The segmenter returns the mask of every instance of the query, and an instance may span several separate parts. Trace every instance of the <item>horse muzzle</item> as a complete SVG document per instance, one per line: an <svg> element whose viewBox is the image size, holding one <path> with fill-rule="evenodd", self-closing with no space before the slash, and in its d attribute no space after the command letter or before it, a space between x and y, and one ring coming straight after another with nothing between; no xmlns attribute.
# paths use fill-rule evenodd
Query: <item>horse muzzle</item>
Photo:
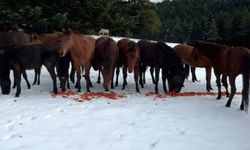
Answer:
<svg viewBox="0 0 250 150"><path fill-rule="evenodd" d="M128 72L131 73L133 72L133 68L128 68Z"/></svg>

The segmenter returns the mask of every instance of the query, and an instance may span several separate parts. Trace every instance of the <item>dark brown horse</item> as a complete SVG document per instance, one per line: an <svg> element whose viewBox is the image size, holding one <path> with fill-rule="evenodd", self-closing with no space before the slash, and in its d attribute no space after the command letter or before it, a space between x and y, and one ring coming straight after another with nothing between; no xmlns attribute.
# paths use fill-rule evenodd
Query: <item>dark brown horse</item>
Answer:
<svg viewBox="0 0 250 150"><path fill-rule="evenodd" d="M81 67L84 67L85 73L84 78L85 76L86 83L86 87L88 92L90 91L89 86L90 88L90 79L89 75L91 66L91 61L94 55L95 41L95 39L86 37L86 36L74 33L74 32L69 31L65 31L63 36L61 37L60 42L61 40L61 45L59 51L59 53L61 57L65 56L67 52L70 52L71 55L74 68L76 70L77 74L77 82L76 82L79 93L81 90L80 82L81 78Z"/></svg>
<svg viewBox="0 0 250 150"><path fill-rule="evenodd" d="M204 55L208 57L211 61L214 68L214 70L216 77L216 81L218 88L218 100L221 96L221 87L220 78L221 74L226 75L229 77L229 82L231 86L231 92L228 100L226 106L230 108L231 102L236 92L235 80L238 75L242 73L243 80L242 101L240 108L242 110L248 111L248 107L249 101L248 97L249 83L250 58L250 50L246 48L242 47L229 47L224 45L212 43L210 42L196 42L191 44L194 47L192 55L195 61L202 55Z"/></svg>
<svg viewBox="0 0 250 150"><path fill-rule="evenodd" d="M0 61L0 74L2 93L5 94L9 94L10 90L10 81L9 77L10 69L12 69L14 74L14 82L16 82L17 88L16 93L16 97L20 96L21 90L21 84L20 86L21 78L21 73L25 72L25 70L33 69L37 69L41 67L41 65L44 65L47 69L50 74L53 81L53 89L54 93L57 93L57 87L55 71L55 67L59 57L58 52L56 49L51 47L47 45L38 44L36 45L26 45L14 46L7 49L1 50Z"/></svg>
<svg viewBox="0 0 250 150"><path fill-rule="evenodd" d="M30 45L35 44L44 44L52 46L50 47L55 47L56 41L57 43L60 37L60 35L55 33L43 33L41 34L31 36L31 42L29 43ZM40 69L36 69L35 71L35 75L33 84L34 86L37 82L37 85L40 85L40 78L41 70L41 66Z"/></svg>
<svg viewBox="0 0 250 150"><path fill-rule="evenodd" d="M163 88L165 92L167 92L166 83L166 79L168 79L169 89L169 91L180 92L181 89L183 85L185 77L185 71L183 65L183 64L173 48L169 47L168 45L163 42L152 42L145 40L140 40L138 43L140 50L140 83L143 88L142 74L146 67L146 66L150 66L150 67L155 69L155 92L158 93L158 89L159 73L161 67L162 69L162 74Z"/></svg>
<svg viewBox="0 0 250 150"><path fill-rule="evenodd" d="M119 50L116 43L112 38L108 37L101 37L96 40L96 42L94 56L92 63L94 69L97 70L101 71L103 78L103 86L106 92L107 91L109 90L109 84L111 80L111 86L112 90L114 87L113 83L114 71L118 61L119 55Z"/></svg>
<svg viewBox="0 0 250 150"><path fill-rule="evenodd" d="M127 77L127 70L130 74L131 73L134 71L134 78L136 87L136 91L139 92L138 80L139 74L139 67L140 55L140 51L138 46L137 43L131 40L127 39L122 39L117 42L117 45L119 49L119 60L116 71L116 82L115 84L117 87L118 83L118 78L120 70L119 67L123 67L123 85L122 89L125 89L125 87L127 83L126 79Z"/></svg>
<svg viewBox="0 0 250 150"><path fill-rule="evenodd" d="M7 45L11 46L16 45L21 45L30 43L31 41L30 35L27 34L23 32L0 32L0 49L3 48L7 47L5 46ZM25 71L23 72L22 73L24 79L25 79L28 89L30 89L30 83L29 83L27 75ZM14 80L13 88L17 87L16 86L16 83Z"/></svg>

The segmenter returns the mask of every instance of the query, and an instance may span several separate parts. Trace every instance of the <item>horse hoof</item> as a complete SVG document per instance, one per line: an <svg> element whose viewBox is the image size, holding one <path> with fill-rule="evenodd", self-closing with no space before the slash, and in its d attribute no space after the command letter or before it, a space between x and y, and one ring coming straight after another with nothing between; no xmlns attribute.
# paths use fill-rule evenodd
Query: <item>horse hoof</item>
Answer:
<svg viewBox="0 0 250 150"><path fill-rule="evenodd" d="M102 82L98 81L96 82L99 84Z"/></svg>
<svg viewBox="0 0 250 150"><path fill-rule="evenodd" d="M229 107L230 107L230 104L227 104L224 106Z"/></svg>
<svg viewBox="0 0 250 150"><path fill-rule="evenodd" d="M244 106L240 106L240 110L244 110Z"/></svg>
<svg viewBox="0 0 250 150"><path fill-rule="evenodd" d="M219 100L221 97L222 96L219 96L215 99Z"/></svg>

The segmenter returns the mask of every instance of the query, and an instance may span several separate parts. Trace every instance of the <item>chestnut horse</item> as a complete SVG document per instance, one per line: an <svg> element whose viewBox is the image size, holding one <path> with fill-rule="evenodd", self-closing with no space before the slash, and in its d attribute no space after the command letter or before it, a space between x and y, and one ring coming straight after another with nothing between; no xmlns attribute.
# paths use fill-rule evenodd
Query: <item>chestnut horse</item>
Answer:
<svg viewBox="0 0 250 150"><path fill-rule="evenodd" d="M90 88L89 90L90 84L90 79L89 75L91 66L91 61L94 55L95 41L94 39L91 39L83 35L78 34L70 31L65 31L63 36L60 39L61 45L59 49L59 53L60 57L64 57L68 51L71 55L74 68L76 70L77 76L77 80L76 85L77 83L78 92L82 91L81 90L80 79L81 81L81 67L84 67L85 75L84 75L86 82L86 88L88 92L90 92Z"/></svg>
<svg viewBox="0 0 250 150"><path fill-rule="evenodd" d="M127 69L129 73L132 73L134 70L134 78L136 87L136 91L139 92L138 82L139 70L140 52L139 48L136 42L133 41L128 39L122 39L117 42L117 45L119 49L119 59L116 71L116 82L115 84L117 87L118 83L118 78L120 70L119 67L123 67L123 85L122 89L125 89L125 87L127 83L126 79L127 77Z"/></svg>
<svg viewBox="0 0 250 150"><path fill-rule="evenodd" d="M162 74L163 88L165 92L167 92L166 85L166 79L168 79L169 89L169 91L180 92L184 82L185 76L185 71L183 65L183 64L173 48L169 47L168 45L163 42L153 42L145 40L140 40L138 43L140 50L140 83L143 88L142 74L146 67L146 66L150 66L150 67L155 69L155 92L158 93L158 89L159 75L160 68L162 68Z"/></svg>
<svg viewBox="0 0 250 150"><path fill-rule="evenodd" d="M111 89L115 88L114 87L113 83L114 71L118 61L119 55L119 50L116 43L113 39L109 37L104 36L99 38L96 41L94 56L92 63L94 70L98 70L101 71L103 78L103 86L106 92L107 91L109 90L109 84L111 80Z"/></svg>
<svg viewBox="0 0 250 150"><path fill-rule="evenodd" d="M211 74L212 66L211 62L209 58L205 56L202 56L195 61L193 61L193 59L191 55L193 50L193 47L185 44L181 44L174 47L174 48L177 54L181 59L183 63L189 65L193 67L205 67L206 71L206 88L209 93L211 89L212 91L211 82ZM196 80L195 71L194 69L190 69L192 70L192 77L193 83Z"/></svg>
<svg viewBox="0 0 250 150"><path fill-rule="evenodd" d="M250 58L250 50L246 48L242 47L229 47L224 45L212 43L210 42L203 42L199 41L191 44L194 48L192 54L195 62L201 55L204 55L208 57L211 61L214 68L214 70L216 77L216 81L218 88L218 100L221 96L221 87L220 78L221 74L226 75L229 77L229 82L231 86L231 92L228 100L226 106L230 108L231 102L236 92L235 80L238 75L242 73L243 80L242 101L240 108L242 110L248 111L248 107L249 101L248 97L249 83Z"/></svg>

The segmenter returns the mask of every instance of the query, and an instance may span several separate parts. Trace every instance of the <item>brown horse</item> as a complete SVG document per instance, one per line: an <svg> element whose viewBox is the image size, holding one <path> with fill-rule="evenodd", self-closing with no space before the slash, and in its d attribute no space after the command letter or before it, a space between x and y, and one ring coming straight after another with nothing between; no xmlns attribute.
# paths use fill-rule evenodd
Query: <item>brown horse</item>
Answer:
<svg viewBox="0 0 250 150"><path fill-rule="evenodd" d="M192 54L195 62L201 55L204 55L208 57L211 61L214 68L214 70L216 77L216 81L218 88L218 100L221 96L221 87L220 78L221 74L227 75L229 77L229 81L231 86L231 91L230 96L227 102L226 106L230 108L231 102L236 92L235 79L239 74L242 74L243 80L242 101L240 108L243 111L245 106L245 111L248 111L248 105L249 101L248 97L249 83L250 58L250 50L246 48L242 47L230 47L223 45L213 43L209 42L197 42L191 44L194 48Z"/></svg>
<svg viewBox="0 0 250 150"><path fill-rule="evenodd" d="M91 61L94 55L95 41L93 38L86 37L86 36L74 33L70 31L65 31L63 36L60 39L61 45L59 49L59 54L61 57L65 56L67 52L70 52L71 55L74 68L76 70L77 74L77 82L76 82L79 93L81 90L80 82L81 78L81 67L84 67L85 73L84 78L85 76L86 83L86 87L88 92L90 91L89 86L90 88L90 79L89 75L91 66Z"/></svg>
<svg viewBox="0 0 250 150"><path fill-rule="evenodd" d="M116 43L112 38L103 36L105 37L101 37L96 40L95 50L94 57L92 61L93 67L96 71L97 70L101 71L103 78L103 86L106 92L107 91L109 90L109 84L111 80L111 86L112 90L114 87L113 83L114 71L118 61L119 55L119 50Z"/></svg>
<svg viewBox="0 0 250 150"><path fill-rule="evenodd" d="M118 83L118 78L120 70L120 69L118 68L123 66L123 85L122 89L125 89L125 87L127 83L126 79L127 77L127 69L129 73L133 73L131 72L134 71L134 78L136 87L136 91L139 92L138 80L139 72L139 71L140 51L138 46L137 43L131 40L127 39L122 39L117 42L117 45L119 49L119 60L116 71L116 82L115 84L117 87Z"/></svg>
<svg viewBox="0 0 250 150"><path fill-rule="evenodd" d="M206 71L206 88L208 92L211 90L212 90L211 83L211 73L212 65L210 59L208 57L204 56L199 57L196 61L193 61L192 55L193 47L185 44L181 44L174 47L174 48L177 54L181 59L183 63L189 65L193 67L205 67ZM192 79L194 83L196 76L195 78L195 73L193 69L192 70Z"/></svg>

